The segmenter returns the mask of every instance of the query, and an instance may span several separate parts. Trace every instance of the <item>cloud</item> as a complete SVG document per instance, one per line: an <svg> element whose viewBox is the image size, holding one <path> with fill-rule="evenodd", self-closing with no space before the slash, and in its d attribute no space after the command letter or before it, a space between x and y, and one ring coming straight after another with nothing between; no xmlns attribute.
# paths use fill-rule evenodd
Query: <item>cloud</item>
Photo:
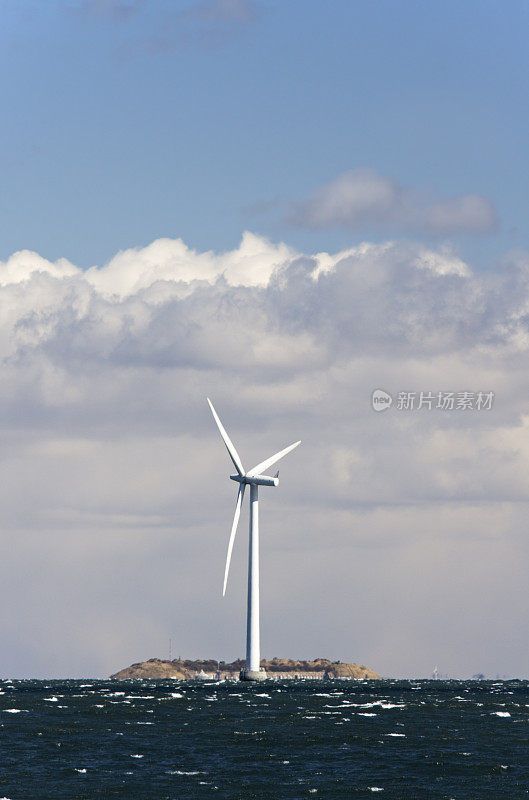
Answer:
<svg viewBox="0 0 529 800"><path fill-rule="evenodd" d="M448 198L429 197L399 184L392 179L381 175L370 169L355 169L341 174L331 182L317 189L304 200L291 204L288 216L291 223L312 228L330 228L339 226L355 229L372 229L439 236L488 233L494 230L498 223L497 214L491 202L481 195L471 194Z"/></svg>
<svg viewBox="0 0 529 800"><path fill-rule="evenodd" d="M166 653L169 635L182 655L232 658L244 652L245 521L238 538L226 601L219 602L225 551L234 502L229 463L204 399L210 394L245 463L254 463L301 437L303 445L281 465L281 486L263 496L262 539L263 653L362 661L385 674L428 674L436 663L450 674L527 674L525 646L515 633L529 622L522 599L529 589L525 563L529 457L529 255L509 254L496 274L476 272L454 250L410 242L365 243L334 253L305 254L247 231L236 248L224 253L195 251L180 240L164 239L120 252L106 264L84 271L64 258L54 262L25 250L0 263L0 524L5 535L0 601L6 609L16 589L19 604L0 624L0 634L6 645L5 674L105 675L130 662ZM429 411L371 410L371 392L377 387L390 392L495 391L492 411ZM481 647L486 626L488 648Z"/></svg>
<svg viewBox="0 0 529 800"><path fill-rule="evenodd" d="M199 20L209 24L220 24L237 22L248 23L255 19L257 12L256 4L250 0L207 0L204 2L199 2L182 13L181 18L185 17Z"/></svg>
<svg viewBox="0 0 529 800"><path fill-rule="evenodd" d="M131 18L144 5L144 0L82 0L82 2L73 6L67 6L68 10L87 15L98 17L108 18L116 22L124 22Z"/></svg>
<svg viewBox="0 0 529 800"><path fill-rule="evenodd" d="M169 282L173 289L177 284L186 295L195 282L214 283L221 275L230 285L263 286L267 284L274 269L289 262L295 252L285 244L274 245L265 239L246 231L237 250L218 255L212 252L200 253L189 249L181 239L159 239L144 248L136 248L121 252L102 269L93 268L86 273L87 280L105 294L123 296L136 293L140 289L151 289L161 281Z"/></svg>
<svg viewBox="0 0 529 800"><path fill-rule="evenodd" d="M219 48L225 45L242 32L257 21L261 12L261 5L254 0L205 0L189 4L185 9L168 11L146 36L130 43L121 49L122 54L140 51L156 54L168 52L185 47Z"/></svg>
<svg viewBox="0 0 529 800"><path fill-rule="evenodd" d="M66 12L88 18L109 20L114 23L126 23L141 14L141 34L137 36L132 35L118 47L117 53L123 57L139 52L154 54L161 54L182 48L195 47L214 49L224 46L257 21L262 13L261 3L255 0L193 0L179 8L161 4L155 11L143 0L80 0L76 2L65 0L64 8Z"/></svg>
<svg viewBox="0 0 529 800"><path fill-rule="evenodd" d="M494 207L484 196L470 194L448 199L439 200L426 207L423 212L424 230L439 235L463 233L478 233L489 232L495 228L497 223L497 217Z"/></svg>

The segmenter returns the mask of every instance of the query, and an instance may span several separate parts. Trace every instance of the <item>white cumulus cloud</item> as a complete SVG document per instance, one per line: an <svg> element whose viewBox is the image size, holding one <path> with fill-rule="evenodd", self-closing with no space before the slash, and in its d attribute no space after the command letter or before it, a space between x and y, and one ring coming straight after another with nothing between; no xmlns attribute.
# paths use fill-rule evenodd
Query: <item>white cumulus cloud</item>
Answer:
<svg viewBox="0 0 529 800"><path fill-rule="evenodd" d="M233 501L229 462L204 399L211 396L245 463L255 463L301 437L303 445L282 463L280 488L262 495L263 654L359 660L386 674L427 674L437 662L454 674L509 672L526 675L525 645L515 637L529 622L523 600L529 589L525 559L529 456L529 257L521 252L507 258L495 274L478 273L453 250L409 242L363 243L336 253L304 253L246 232L237 248L223 253L194 251L180 240L164 239L119 253L106 264L83 271L63 258L55 262L23 250L0 264L0 522L5 540L0 602L12 611L0 623L6 674L103 675L140 658L163 655L170 635L182 655L233 658L244 652L245 521L236 546L227 599L220 604L222 572ZM496 397L491 411L397 410L398 393L493 391ZM383 414L372 411L370 394L378 387L393 394L394 406ZM487 618L487 653L481 649L482 619Z"/></svg>

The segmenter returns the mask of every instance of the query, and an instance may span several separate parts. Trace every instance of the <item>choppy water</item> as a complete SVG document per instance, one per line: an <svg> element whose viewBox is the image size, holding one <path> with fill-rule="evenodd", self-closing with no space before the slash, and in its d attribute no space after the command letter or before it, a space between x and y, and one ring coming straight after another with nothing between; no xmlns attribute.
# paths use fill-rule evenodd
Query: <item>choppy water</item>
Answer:
<svg viewBox="0 0 529 800"><path fill-rule="evenodd" d="M0 800L62 800L122 798L133 800L251 799L314 798L436 798L509 798L529 797L529 682L384 681L376 682L268 682L258 685L231 683L181 683L174 681L1 681L0 686Z"/></svg>

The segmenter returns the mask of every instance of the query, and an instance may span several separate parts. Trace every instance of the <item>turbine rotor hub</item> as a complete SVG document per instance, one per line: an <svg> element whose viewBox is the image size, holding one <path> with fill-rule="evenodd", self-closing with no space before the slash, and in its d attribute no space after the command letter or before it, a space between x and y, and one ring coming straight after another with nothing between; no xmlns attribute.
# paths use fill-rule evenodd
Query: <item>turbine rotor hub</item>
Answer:
<svg viewBox="0 0 529 800"><path fill-rule="evenodd" d="M254 475L256 476L248 475L230 475L230 479L241 484L259 485L266 486L272 486L277 487L279 483L279 478L263 475Z"/></svg>

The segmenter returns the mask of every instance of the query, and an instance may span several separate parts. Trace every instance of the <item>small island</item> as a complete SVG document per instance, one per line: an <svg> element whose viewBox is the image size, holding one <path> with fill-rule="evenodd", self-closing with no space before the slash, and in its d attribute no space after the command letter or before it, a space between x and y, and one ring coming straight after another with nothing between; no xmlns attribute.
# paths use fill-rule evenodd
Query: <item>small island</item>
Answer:
<svg viewBox="0 0 529 800"><path fill-rule="evenodd" d="M111 679L121 680L136 679L169 679L184 680L207 679L237 679L240 672L246 667L246 661L238 660L229 663L210 659L202 660L165 660L153 658L146 661L135 663L110 676ZM352 663L333 662L328 659L319 658L312 661L275 658L269 661L262 659L260 665L270 679L344 679L377 680L381 677L368 667Z"/></svg>

